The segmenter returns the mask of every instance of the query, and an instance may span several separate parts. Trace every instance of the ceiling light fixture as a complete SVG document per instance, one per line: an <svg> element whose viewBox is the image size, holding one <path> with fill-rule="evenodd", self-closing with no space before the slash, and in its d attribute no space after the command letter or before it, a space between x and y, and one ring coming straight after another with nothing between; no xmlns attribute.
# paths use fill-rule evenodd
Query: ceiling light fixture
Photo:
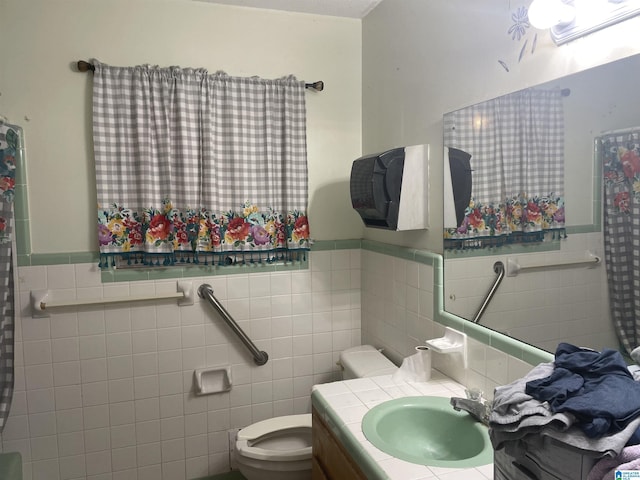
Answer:
<svg viewBox="0 0 640 480"><path fill-rule="evenodd" d="M550 29L552 38L557 45L562 44L640 14L640 0L533 0L528 11L529 20L532 26L539 29Z"/></svg>

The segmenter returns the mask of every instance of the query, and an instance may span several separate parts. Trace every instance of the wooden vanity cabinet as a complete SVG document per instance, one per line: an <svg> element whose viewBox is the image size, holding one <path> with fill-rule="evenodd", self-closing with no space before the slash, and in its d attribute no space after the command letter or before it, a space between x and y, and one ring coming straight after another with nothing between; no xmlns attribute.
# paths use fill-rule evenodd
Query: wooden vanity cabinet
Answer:
<svg viewBox="0 0 640 480"><path fill-rule="evenodd" d="M312 480L366 480L366 477L337 438L333 434L325 422L314 407L312 414Z"/></svg>

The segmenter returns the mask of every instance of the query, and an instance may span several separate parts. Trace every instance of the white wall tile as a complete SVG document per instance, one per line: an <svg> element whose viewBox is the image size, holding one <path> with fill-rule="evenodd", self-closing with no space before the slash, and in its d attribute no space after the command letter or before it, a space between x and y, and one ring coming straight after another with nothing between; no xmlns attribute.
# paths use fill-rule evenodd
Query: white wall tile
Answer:
<svg viewBox="0 0 640 480"><path fill-rule="evenodd" d="M119 333L110 333L105 336L106 346L106 352L107 356L132 355L132 347L131 332L121 332Z"/></svg>
<svg viewBox="0 0 640 480"><path fill-rule="evenodd" d="M149 420L151 421L137 422L135 426L136 430L136 441L138 445L142 444L153 443L157 443L159 448L160 434L160 420Z"/></svg>
<svg viewBox="0 0 640 480"><path fill-rule="evenodd" d="M84 427L83 408L73 408L75 409L61 410L56 411L56 426L58 434L77 432L83 431Z"/></svg>
<svg viewBox="0 0 640 480"><path fill-rule="evenodd" d="M69 480L81 478L86 474L86 460L84 455L76 455L74 456L61 456L59 460L59 464L60 478L63 480Z"/></svg>
<svg viewBox="0 0 640 480"><path fill-rule="evenodd" d="M106 450L104 451L94 452L86 454L86 469L88 475L96 475L109 472L111 471L111 450Z"/></svg>
<svg viewBox="0 0 640 480"><path fill-rule="evenodd" d="M79 340L80 360L101 358L106 356L106 350L105 335L89 335L87 336L81 336Z"/></svg>
<svg viewBox="0 0 640 480"><path fill-rule="evenodd" d="M32 437L30 442L31 444L31 458L35 461L40 460L55 459L58 457L57 438L54 434L50 436L36 437Z"/></svg>
<svg viewBox="0 0 640 480"><path fill-rule="evenodd" d="M146 353L153 352L157 351L157 342L156 329L152 330L145 330L137 331L132 333L132 351L137 354L142 353Z"/></svg>
<svg viewBox="0 0 640 480"><path fill-rule="evenodd" d="M51 436L56 434L56 417L55 412L46 412L42 413L29 414L29 434L33 441L33 437Z"/></svg>
<svg viewBox="0 0 640 480"><path fill-rule="evenodd" d="M82 407L82 390L80 384L76 384L74 385L55 387L55 406L57 410L61 410Z"/></svg>
<svg viewBox="0 0 640 480"><path fill-rule="evenodd" d="M152 376L135 377L134 382L134 391L136 400L155 397L159 396L158 376L154 375L150 375Z"/></svg>
<svg viewBox="0 0 640 480"><path fill-rule="evenodd" d="M40 340L38 341L27 341L23 342L23 353L24 365L32 365L50 363L52 362L52 355L51 340Z"/></svg>
<svg viewBox="0 0 640 480"><path fill-rule="evenodd" d="M98 405L94 406L83 407L83 416L84 428L88 430L97 428L108 427L109 425L109 405Z"/></svg>
<svg viewBox="0 0 640 480"><path fill-rule="evenodd" d="M70 337L68 338L58 338L51 340L52 354L52 362L61 362L79 360L79 337Z"/></svg>
<svg viewBox="0 0 640 480"><path fill-rule="evenodd" d="M161 444L158 442L154 443L150 443L142 444L137 446L137 456L138 466L142 467L151 465L160 464L162 459L161 452Z"/></svg>
<svg viewBox="0 0 640 480"><path fill-rule="evenodd" d="M85 453L84 438L84 434L81 430L76 432L59 434L58 435L58 447L60 457L78 455Z"/></svg>
<svg viewBox="0 0 640 480"><path fill-rule="evenodd" d="M81 379L83 383L86 383L99 381L103 381L107 379L107 367L106 358L98 358L94 359L81 360L80 364L81 368Z"/></svg>
<svg viewBox="0 0 640 480"><path fill-rule="evenodd" d="M26 388L30 390L50 388L54 386L53 373L52 365L35 365L24 367L26 383Z"/></svg>
<svg viewBox="0 0 640 480"><path fill-rule="evenodd" d="M54 363L53 365L54 386L79 385L81 382L81 366L79 361L73 361L69 362Z"/></svg>
<svg viewBox="0 0 640 480"><path fill-rule="evenodd" d="M53 388L47 388L45 389L30 389L26 394L26 398L27 408L29 413L38 413L51 411L55 411L55 392ZM13 408L10 413L18 413Z"/></svg>
<svg viewBox="0 0 640 480"><path fill-rule="evenodd" d="M108 395L110 403L117 402L133 401L134 395L133 378L123 378L125 379L109 380L108 383Z"/></svg>
<svg viewBox="0 0 640 480"><path fill-rule="evenodd" d="M85 449L86 453L99 452L110 450L110 428L97 428L95 429L88 429L84 431L85 445Z"/></svg>
<svg viewBox="0 0 640 480"><path fill-rule="evenodd" d="M359 335L359 251L315 253L315 267L308 271L263 273L203 279L214 287L215 294L260 348L270 353L270 363L257 368L245 348L208 304L199 300L194 306L182 307L168 303L83 308L48 319L21 318L17 329L24 343L17 343L16 393L15 412L8 423L3 436L5 442L21 442L30 455L31 440L46 438L36 442L36 459L30 458L25 467L44 474L44 462L58 462L62 477L75 480L74 474L96 480L163 477L175 480L199 472L207 474L210 467L228 469L226 429L275 415L309 411L311 384L331 377L335 350L351 345L352 335ZM74 265L53 294L75 298L104 297L175 290L175 281L100 283L100 275L92 264ZM192 393L193 369L213 365L231 365L235 385L231 393L199 398ZM37 285L36 270L24 271L30 283ZM59 442L65 443L53 457L44 459ZM50 277L65 275L65 269L51 269Z"/></svg>

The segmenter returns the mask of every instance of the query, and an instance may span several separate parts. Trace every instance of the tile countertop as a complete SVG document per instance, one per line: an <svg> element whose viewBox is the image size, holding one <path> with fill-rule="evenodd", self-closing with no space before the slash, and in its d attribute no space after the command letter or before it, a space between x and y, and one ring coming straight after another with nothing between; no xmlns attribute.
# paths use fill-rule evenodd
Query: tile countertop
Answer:
<svg viewBox="0 0 640 480"><path fill-rule="evenodd" d="M493 464L467 469L456 469L419 465L395 458L379 450L366 440L361 428L361 420L368 410L380 403L396 398L422 395L447 397L458 396L465 397L464 387L434 370L430 381L411 383L393 381L390 375L356 379L316 385L312 389L312 404L366 475L369 480L482 480L493 479Z"/></svg>

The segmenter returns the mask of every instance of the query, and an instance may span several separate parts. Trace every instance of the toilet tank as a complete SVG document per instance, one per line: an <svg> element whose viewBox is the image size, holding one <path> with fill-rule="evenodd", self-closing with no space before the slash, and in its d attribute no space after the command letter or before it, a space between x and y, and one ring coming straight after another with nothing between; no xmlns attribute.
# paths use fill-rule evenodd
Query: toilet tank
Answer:
<svg viewBox="0 0 640 480"><path fill-rule="evenodd" d="M343 368L343 380L356 378L367 377L390 374L394 373L398 367L389 360L379 351L371 345L361 345L344 350L340 355L340 363Z"/></svg>

